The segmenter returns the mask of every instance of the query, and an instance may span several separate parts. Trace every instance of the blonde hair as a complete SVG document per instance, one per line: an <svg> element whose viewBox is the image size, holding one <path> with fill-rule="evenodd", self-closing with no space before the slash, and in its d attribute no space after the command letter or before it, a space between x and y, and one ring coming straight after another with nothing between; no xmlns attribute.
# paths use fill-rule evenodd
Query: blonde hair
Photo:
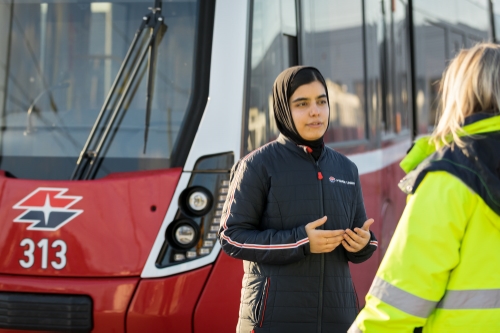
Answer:
<svg viewBox="0 0 500 333"><path fill-rule="evenodd" d="M465 118L473 114L481 111L498 112L500 104L500 45L489 43L480 43L469 49L461 50L457 56L452 60L444 73L440 83L441 105L439 114L440 118L430 138L430 142L434 144L438 150L455 143L458 147L464 147L466 143L459 137L467 134L462 128Z"/></svg>

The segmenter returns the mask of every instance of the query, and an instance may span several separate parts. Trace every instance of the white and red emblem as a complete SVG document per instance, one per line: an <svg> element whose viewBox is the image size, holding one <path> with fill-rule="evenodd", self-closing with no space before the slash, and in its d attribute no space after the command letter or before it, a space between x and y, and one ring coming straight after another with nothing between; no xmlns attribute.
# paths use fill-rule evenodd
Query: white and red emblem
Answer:
<svg viewBox="0 0 500 333"><path fill-rule="evenodd" d="M329 179L330 182L334 183L335 182L335 178L332 176L330 176Z"/></svg>
<svg viewBox="0 0 500 333"><path fill-rule="evenodd" d="M22 214L15 218L12 222L31 223L27 230L53 231L57 230L72 220L84 211L80 209L69 209L76 203L82 199L82 196L72 196L62 195L69 190L66 188L52 188L40 187L29 194L13 206L13 209L21 209L25 210Z"/></svg>

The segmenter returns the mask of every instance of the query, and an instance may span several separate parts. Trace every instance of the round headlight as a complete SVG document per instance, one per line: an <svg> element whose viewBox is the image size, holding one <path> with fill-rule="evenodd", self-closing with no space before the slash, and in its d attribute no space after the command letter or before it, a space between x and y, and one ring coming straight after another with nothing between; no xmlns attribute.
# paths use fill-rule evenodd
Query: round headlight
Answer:
<svg viewBox="0 0 500 333"><path fill-rule="evenodd" d="M182 250L186 250L196 246L199 239L199 226L193 220L189 219L181 219L172 222L168 227L166 232L166 236L167 240L174 248Z"/></svg>
<svg viewBox="0 0 500 333"><path fill-rule="evenodd" d="M213 197L209 190L204 187L200 186L193 186L185 189L181 194L179 198L179 206L186 215L190 216L197 217L205 215L212 209L213 201Z"/></svg>
<svg viewBox="0 0 500 333"><path fill-rule="evenodd" d="M176 241L180 244L185 245L189 244L193 242L196 236L196 233L194 228L190 225L179 225L174 232L174 236Z"/></svg>
<svg viewBox="0 0 500 333"><path fill-rule="evenodd" d="M208 205L209 201L209 199L207 195L202 191L195 191L190 194L188 200L189 208L193 210L198 212L206 209Z"/></svg>

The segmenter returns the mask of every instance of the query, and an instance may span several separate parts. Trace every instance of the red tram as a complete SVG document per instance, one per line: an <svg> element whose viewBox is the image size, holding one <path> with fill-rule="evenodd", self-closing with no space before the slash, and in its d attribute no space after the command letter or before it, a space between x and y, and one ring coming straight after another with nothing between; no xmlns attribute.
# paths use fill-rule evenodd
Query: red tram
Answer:
<svg viewBox="0 0 500 333"><path fill-rule="evenodd" d="M293 64L315 65L326 77L331 104L330 125L324 143L352 158L359 168L367 212L376 221L372 228L379 240L379 249L367 263L351 266L359 300L363 301L404 206L405 198L396 185L403 174L398 165L414 138L431 130L435 120L437 81L454 52L482 40L495 40L500 1L480 0L439 1L419 0L167 0L112 0L104 3L91 0L0 0L0 285L0 331L155 332L233 332L236 325L243 264L223 254L215 237L228 187L229 170L236 160L277 136L271 105L271 86L278 73Z"/></svg>

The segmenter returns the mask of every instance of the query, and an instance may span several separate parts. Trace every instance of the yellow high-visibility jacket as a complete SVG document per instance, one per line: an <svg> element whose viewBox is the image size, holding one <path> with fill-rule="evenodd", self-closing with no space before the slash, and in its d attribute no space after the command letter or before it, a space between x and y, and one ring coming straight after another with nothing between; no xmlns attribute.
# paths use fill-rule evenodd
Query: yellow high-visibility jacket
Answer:
<svg viewBox="0 0 500 333"><path fill-rule="evenodd" d="M481 115L469 119L476 128L481 125L482 130L468 131L469 134L482 133L474 138L467 137L468 146L464 149L447 150L433 154L424 161L403 161L402 165L419 166L404 178L401 185L409 194L406 207L366 299L366 305L350 328L348 333L369 332L413 332L416 327L423 327L423 332L484 333L500 333L500 116ZM406 159L416 157L410 153Z"/></svg>

